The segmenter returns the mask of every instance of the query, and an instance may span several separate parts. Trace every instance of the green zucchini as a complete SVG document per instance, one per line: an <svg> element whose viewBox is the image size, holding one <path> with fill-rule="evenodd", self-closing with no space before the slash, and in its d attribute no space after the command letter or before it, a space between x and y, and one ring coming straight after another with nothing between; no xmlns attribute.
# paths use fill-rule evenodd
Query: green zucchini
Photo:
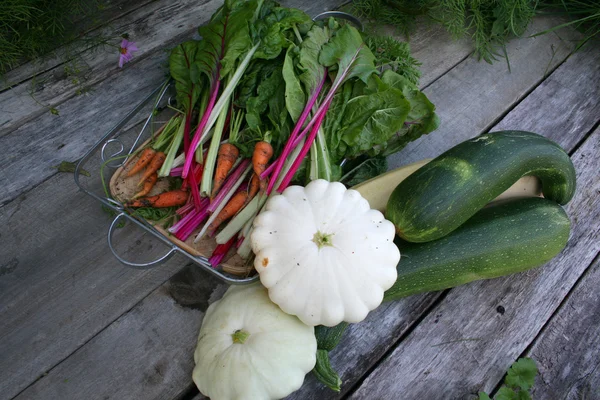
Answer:
<svg viewBox="0 0 600 400"><path fill-rule="evenodd" d="M397 243L401 253L401 259L397 267L398 275L397 281L384 295L384 301L394 300L418 293L441 290L477 280L492 278L519 272L544 264L560 252L565 246L569 237L570 221L562 207L548 199L533 197L512 200L482 209L460 227L450 234L440 239L424 243L412 243L400 240Z"/></svg>
<svg viewBox="0 0 600 400"><path fill-rule="evenodd" d="M535 133L519 131L505 131L486 134L459 144L428 163L402 181L392 193L387 203L386 218L395 224L398 235L405 240L412 242L425 242L443 237L460 226L488 203L507 189L520 178L526 175L533 175L541 179L543 196L560 204L565 204L574 196L576 180L574 167L567 153L557 144Z"/></svg>

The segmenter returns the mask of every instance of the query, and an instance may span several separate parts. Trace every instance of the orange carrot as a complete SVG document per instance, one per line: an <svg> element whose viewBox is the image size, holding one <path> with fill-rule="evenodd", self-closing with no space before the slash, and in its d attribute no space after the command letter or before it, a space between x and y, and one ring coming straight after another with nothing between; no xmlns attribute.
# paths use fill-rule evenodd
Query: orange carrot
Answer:
<svg viewBox="0 0 600 400"><path fill-rule="evenodd" d="M157 173L155 172L147 178L144 182L144 185L142 190L141 190L132 197L132 199L136 199L144 196L147 195L154 186L157 181L158 177Z"/></svg>
<svg viewBox="0 0 600 400"><path fill-rule="evenodd" d="M136 163L132 168L127 174L126 176L129 177L141 171L153 158L156 152L154 149L149 147L145 149L139 157Z"/></svg>
<svg viewBox="0 0 600 400"><path fill-rule="evenodd" d="M263 141L258 141L255 146L252 157L252 162L254 173L259 176L264 172L266 168L269 161L273 154L273 149L270 143ZM266 180L260 180L260 187L261 191L266 191Z"/></svg>
<svg viewBox="0 0 600 400"><path fill-rule="evenodd" d="M149 177L154 173L160 169L166 158L166 154L160 151L157 151L151 161L148 165L138 184L139 187L144 184L145 180Z"/></svg>
<svg viewBox="0 0 600 400"><path fill-rule="evenodd" d="M250 184L248 188L248 194L246 202L248 203L255 196L259 190L260 186L260 182L259 177L257 174L253 173L252 178Z"/></svg>
<svg viewBox="0 0 600 400"><path fill-rule="evenodd" d="M228 174L232 168L235 162L239 155L239 149L234 145L229 143L225 143L220 146L218 153L217 160L217 166L215 172L214 184L213 189L211 194L211 198L213 198L217 195L219 190L225 181Z"/></svg>
<svg viewBox="0 0 600 400"><path fill-rule="evenodd" d="M209 231L214 232L222 223L235 215L244 205L249 194L245 191L240 191L234 195L223 209L219 213L217 217L209 226Z"/></svg>
<svg viewBox="0 0 600 400"><path fill-rule="evenodd" d="M165 192L155 196L149 197L145 197L126 203L126 206L134 208L141 207L148 207L161 208L184 205L187 201L189 194L187 191L179 190L175 190L171 191Z"/></svg>

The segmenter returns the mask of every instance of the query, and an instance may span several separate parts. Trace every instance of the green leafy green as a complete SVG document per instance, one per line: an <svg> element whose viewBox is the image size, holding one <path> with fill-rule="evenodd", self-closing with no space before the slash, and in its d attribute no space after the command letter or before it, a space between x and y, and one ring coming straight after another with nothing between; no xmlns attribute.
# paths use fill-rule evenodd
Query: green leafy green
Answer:
<svg viewBox="0 0 600 400"><path fill-rule="evenodd" d="M348 80L356 76L364 82L367 82L371 75L376 72L374 65L375 58L369 49L364 43L360 34L355 28L349 25L343 25L335 34L328 43L323 46L319 56L319 62L326 67L332 67L337 66L338 72L332 85L334 86L341 80Z"/></svg>
<svg viewBox="0 0 600 400"><path fill-rule="evenodd" d="M176 46L171 52L169 59L169 65L171 76L175 81L176 95L179 106L187 112L191 112L200 94L200 90L197 79L192 79L192 68L193 62L196 58L201 41L187 41Z"/></svg>
<svg viewBox="0 0 600 400"><path fill-rule="evenodd" d="M513 363L508 372L505 381L506 385L513 388L519 388L525 390L530 389L534 384L535 378L538 372L535 362L530 358L522 358Z"/></svg>
<svg viewBox="0 0 600 400"><path fill-rule="evenodd" d="M294 62L292 53L298 52L297 46L290 46L287 50L282 70L282 74L285 81L285 100L286 106L294 122L296 122L302 113L303 110L306 103L306 97L302 89L301 83L294 70Z"/></svg>
<svg viewBox="0 0 600 400"><path fill-rule="evenodd" d="M239 0L227 0L213 15L209 23L198 28L199 33L202 39L197 59L194 64L194 73L196 77L198 73L204 74L212 85L216 79L221 79L234 70L237 62L252 46L252 42L249 32L248 23L256 11L258 4L256 0L243 1Z"/></svg>
<svg viewBox="0 0 600 400"><path fill-rule="evenodd" d="M294 34L292 28L298 25L309 24L312 22L310 17L304 12L298 9L279 7L273 0L265 0L260 8L260 12L255 21L250 27L250 30L254 43L261 43L254 56L255 58L270 59L276 58L280 54L282 49L287 47L294 42L292 40Z"/></svg>
<svg viewBox="0 0 600 400"><path fill-rule="evenodd" d="M388 141L394 133L400 130L411 110L411 104L404 97L400 90L390 87L385 90L378 92L361 95L353 98L347 104L340 129L341 140L346 146L345 157L352 158L370 150L375 146Z"/></svg>
<svg viewBox="0 0 600 400"><path fill-rule="evenodd" d="M314 92L322 80L325 72L325 67L319 63L319 54L324 44L328 42L331 33L328 27L322 27L315 24L308 32L300 46L298 62L298 68L301 72L300 79L305 87L306 91L309 95Z"/></svg>
<svg viewBox="0 0 600 400"><path fill-rule="evenodd" d="M531 358L520 358L512 364L508 371L503 385L498 391L494 397L494 400L532 400L529 391L534 384L535 378L538 372L536 364ZM490 396L484 392L479 392L479 400L491 400Z"/></svg>

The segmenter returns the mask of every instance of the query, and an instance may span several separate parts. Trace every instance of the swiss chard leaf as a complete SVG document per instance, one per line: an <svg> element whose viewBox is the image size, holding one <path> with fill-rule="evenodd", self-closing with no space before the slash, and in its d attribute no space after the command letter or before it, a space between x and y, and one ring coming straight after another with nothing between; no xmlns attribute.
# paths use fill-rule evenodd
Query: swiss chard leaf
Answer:
<svg viewBox="0 0 600 400"><path fill-rule="evenodd" d="M250 25L251 36L254 43L260 43L259 47L254 55L254 58L271 59L276 58L281 53L282 49L289 47L293 42L293 36L292 27L299 25L303 25L311 23L311 19L307 14L300 10L291 8L278 7L275 2L269 0L265 0L261 7L260 12L254 23Z"/></svg>
<svg viewBox="0 0 600 400"><path fill-rule="evenodd" d="M290 115L291 115L293 121L296 122L304 109L306 102L306 97L302 88L300 81L295 72L295 68L294 53L297 53L298 50L296 46L290 46L287 50L282 70L282 74L285 81L285 103Z"/></svg>
<svg viewBox="0 0 600 400"><path fill-rule="evenodd" d="M169 59L170 74L175 81L177 104L187 112L191 112L199 96L200 92L199 81L196 79L192 79L192 74L191 67L197 56L201 41L187 41L176 46L171 52Z"/></svg>
<svg viewBox="0 0 600 400"><path fill-rule="evenodd" d="M369 48L365 45L359 32L357 29L347 24L342 26L322 49L319 55L319 61L323 66L331 68L337 66L338 71L333 86L340 81L344 81L356 77L366 82L372 74L377 72L374 66L375 58Z"/></svg>
<svg viewBox="0 0 600 400"><path fill-rule="evenodd" d="M347 146L345 153L346 158L353 158L370 150L375 146L387 142L395 133L401 129L411 109L410 104L399 90L394 88L389 88L383 91L354 97L348 103L343 115L341 131L341 139Z"/></svg>
<svg viewBox="0 0 600 400"><path fill-rule="evenodd" d="M435 130L439 125L439 119L435 111L435 107L429 100L426 95L422 92L411 82L406 78L390 70L386 70L381 77L381 82L389 86L402 91L403 95L410 104L410 111L406 118L403 125L389 141L386 146L376 148L374 152L383 151L383 155L390 155L404 148L408 143L417 139L421 136L429 133Z"/></svg>
<svg viewBox="0 0 600 400"><path fill-rule="evenodd" d="M329 107L326 118L323 124L326 139L332 162L339 163L344 157L346 149L346 144L342 142L341 138L343 133L340 129L346 108L351 97L353 89L353 82L346 82L334 97L330 107Z"/></svg>
<svg viewBox="0 0 600 400"><path fill-rule="evenodd" d="M248 51L252 44L249 32L248 22L252 20L258 6L257 0L229 0L213 14L209 23L198 28L198 32L202 38L197 56L192 67L192 75L197 80L204 74L212 86L216 81L228 75L235 67L237 60Z"/></svg>
<svg viewBox="0 0 600 400"><path fill-rule="evenodd" d="M300 49L298 63L298 68L302 71L300 78L308 94L314 92L322 80L325 72L325 67L319 63L319 54L323 46L330 38L330 28L313 25L306 37L300 45Z"/></svg>

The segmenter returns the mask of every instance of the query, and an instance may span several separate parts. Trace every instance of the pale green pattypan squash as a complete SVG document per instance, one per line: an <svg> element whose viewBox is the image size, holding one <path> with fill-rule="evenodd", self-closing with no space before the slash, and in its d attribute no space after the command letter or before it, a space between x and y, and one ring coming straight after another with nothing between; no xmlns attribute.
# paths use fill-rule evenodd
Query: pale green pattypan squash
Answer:
<svg viewBox="0 0 600 400"><path fill-rule="evenodd" d="M395 234L394 225L385 219L381 212L370 209L368 201L355 190L347 190L342 183L315 179L305 187L291 186L282 193L269 199L263 212L256 217L251 237L252 248L256 256L255 265L263 285L268 288L269 297L287 313L298 316L307 325L318 325L333 326L343 321L354 323L362 321L369 312L381 304L384 292L393 285L397 277L396 266L400 259L399 250L393 242Z"/></svg>
<svg viewBox="0 0 600 400"><path fill-rule="evenodd" d="M213 400L278 399L286 396L301 387L306 373L312 370L316 362L317 345L313 327L305 325L297 318L284 312L270 301L266 289L258 283L248 286L230 287L221 300L215 302L208 308L201 327L194 357L196 365L193 371L193 379L201 393Z"/></svg>

